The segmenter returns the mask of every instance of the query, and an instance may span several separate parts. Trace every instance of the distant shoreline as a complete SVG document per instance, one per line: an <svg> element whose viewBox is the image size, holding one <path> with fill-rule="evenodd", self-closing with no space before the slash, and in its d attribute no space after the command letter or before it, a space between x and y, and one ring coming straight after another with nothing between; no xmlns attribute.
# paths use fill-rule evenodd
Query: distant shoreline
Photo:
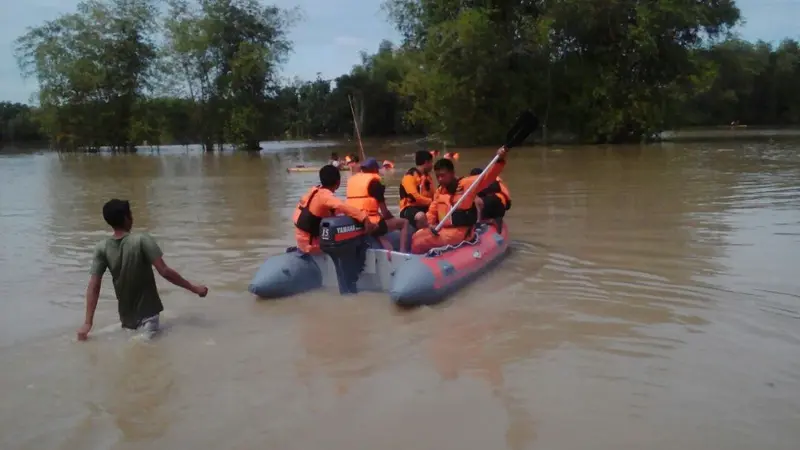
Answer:
<svg viewBox="0 0 800 450"><path fill-rule="evenodd" d="M732 127L701 128L692 128L664 131L659 133L656 142L680 142L735 141L785 139L800 139L800 128L756 127ZM350 140L321 137L317 139L309 139L262 141L262 145L267 144L267 153L284 150L296 150L312 148L338 147L354 145L354 141ZM437 138L429 139L418 136L394 136L389 139L373 138L365 139L365 142L382 142L382 147L393 148L408 146L412 147L427 140L431 148L443 147ZM0 153L12 154L58 151L50 148L47 142L5 142L0 144ZM578 142L571 136L557 132L551 133L546 143L542 141L541 136L537 136L533 139L532 144L545 145L567 145L572 146L591 145ZM137 147L139 151L145 151L154 150L159 148L141 145ZM188 147L179 144L161 145L162 148ZM284 149L273 144L288 144ZM201 144L190 144L189 147L196 147ZM470 148L476 146L466 146L458 148ZM100 153L109 153L101 149ZM616 145L632 145L629 143ZM84 153L82 150L74 153ZM225 153L231 150L226 148Z"/></svg>
<svg viewBox="0 0 800 450"><path fill-rule="evenodd" d="M661 142L679 142L706 141L751 140L760 140L794 138L800 138L800 128L755 127L739 127L735 128L727 127L720 127L716 128L708 128L684 129L665 131L660 133L659 138Z"/></svg>

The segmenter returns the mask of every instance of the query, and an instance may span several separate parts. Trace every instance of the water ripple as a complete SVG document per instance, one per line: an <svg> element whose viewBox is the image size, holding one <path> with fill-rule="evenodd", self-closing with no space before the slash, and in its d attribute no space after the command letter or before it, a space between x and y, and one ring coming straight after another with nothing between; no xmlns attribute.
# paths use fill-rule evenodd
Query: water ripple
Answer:
<svg viewBox="0 0 800 450"><path fill-rule="evenodd" d="M394 310L384 295L365 293L351 298L320 291L281 302L255 302L245 288L264 257L282 252L293 240L288 222L299 196L317 181L314 173L287 174L285 168L297 163L322 164L330 150L299 143L248 155L228 152L206 155L193 148L129 155L21 155L1 158L0 189L0 363L5 368L0 387L7 394L0 418L3 448L80 448L128 446L235 448L475 448L756 448L795 449L798 436L794 424L800 413L800 330L800 285L795 266L800 223L800 153L790 144L662 145L650 147L534 148L517 153L503 176L515 199L507 221L514 239L508 260L442 305L410 311ZM203 300L159 279L165 334L151 342L139 341L118 328L110 277L104 281L93 340L83 345L74 344L74 328L82 319L85 286L94 245L109 234L100 213L103 202L114 196L132 200L135 228L149 231L164 249L167 262L189 279L210 285L211 294ZM485 164L493 149L463 150L458 171ZM375 147L369 154L399 161L408 150ZM390 206L397 211L397 189L388 189ZM388 185L396 185L402 170L386 177ZM702 433L685 426L701 423Z"/></svg>

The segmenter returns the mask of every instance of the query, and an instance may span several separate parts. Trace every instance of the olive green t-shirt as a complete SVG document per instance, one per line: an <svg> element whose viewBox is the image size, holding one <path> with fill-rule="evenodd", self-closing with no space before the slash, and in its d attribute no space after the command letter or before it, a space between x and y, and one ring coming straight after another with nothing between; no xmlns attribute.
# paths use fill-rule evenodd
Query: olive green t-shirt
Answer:
<svg viewBox="0 0 800 450"><path fill-rule="evenodd" d="M153 262L162 257L163 253L155 241L148 233L130 233L118 238L109 238L95 246L91 275L103 276L107 268L111 272L116 296L118 300L118 310L122 326L126 328L137 328L143 319L159 314L164 309L158 293L152 268Z"/></svg>

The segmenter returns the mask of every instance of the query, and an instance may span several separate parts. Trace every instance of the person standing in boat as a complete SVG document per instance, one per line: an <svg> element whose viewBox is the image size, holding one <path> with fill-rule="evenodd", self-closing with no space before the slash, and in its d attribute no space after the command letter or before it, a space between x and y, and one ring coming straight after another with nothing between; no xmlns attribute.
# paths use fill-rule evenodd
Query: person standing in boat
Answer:
<svg viewBox="0 0 800 450"><path fill-rule="evenodd" d="M483 202L476 194L485 189L494 182L505 166L506 149L502 146L497 152L498 160L492 167L480 183L459 206L439 231L435 232L433 228L443 220L449 211L478 179L479 176L456 177L454 166L452 161L448 159L439 159L434 166L434 171L439 185L435 192L432 203L427 213L428 228L420 229L412 235L411 249L412 253L423 254L434 248L450 245L456 245L465 240L471 239L474 232L474 227L480 219L480 211L483 207Z"/></svg>
<svg viewBox="0 0 800 450"><path fill-rule="evenodd" d="M488 186L477 194L483 201L483 207L481 211L480 210L482 219L486 219L501 220L505 214L511 207L511 199L510 192L508 188L499 176ZM470 173L471 176L476 176L482 173L482 168L474 168Z"/></svg>
<svg viewBox="0 0 800 450"><path fill-rule="evenodd" d="M77 340L86 340L92 328L103 276L107 269L112 273L114 289L118 302L118 313L123 328L143 331L151 335L158 331L160 313L164 310L155 282L152 267L166 280L201 297L205 297L209 289L203 285L196 285L186 280L176 271L168 266L163 259L163 253L154 239L148 233L131 233L133 219L129 201L111 198L103 207L103 216L106 222L113 230L113 235L95 246L86 295L85 323L77 330Z"/></svg>
<svg viewBox="0 0 800 450"><path fill-rule="evenodd" d="M346 162L348 166L353 174L361 172L360 167L360 159L356 154L352 154L346 157Z"/></svg>
<svg viewBox="0 0 800 450"><path fill-rule="evenodd" d="M434 191L433 179L430 174L433 167L433 157L428 151L420 150L415 153L415 166L408 170L401 180L401 184L399 189L400 199L400 217L406 219L418 229L426 228L427 224L426 214L433 199Z"/></svg>
<svg viewBox="0 0 800 450"><path fill-rule="evenodd" d="M397 230L401 231L399 252L407 252L408 228L408 221L402 218L394 217L386 205L385 198L385 186L379 173L381 165L373 158L368 158L361 166L361 171L352 175L348 180L346 192L348 204L365 212L369 217L369 221L376 225L376 230L372 233L381 243L385 249L389 250L393 248L384 237L387 233Z"/></svg>
<svg viewBox="0 0 800 450"><path fill-rule="evenodd" d="M298 250L304 253L311 254L321 253L319 242L320 225L323 218L334 216L338 213L344 214L364 224L366 233L373 232L376 226L367 220L367 214L363 211L347 204L335 196L335 191L340 187L341 175L337 167L329 164L320 168L319 175L320 184L311 188L301 199L294 210L293 221L295 228L295 234Z"/></svg>

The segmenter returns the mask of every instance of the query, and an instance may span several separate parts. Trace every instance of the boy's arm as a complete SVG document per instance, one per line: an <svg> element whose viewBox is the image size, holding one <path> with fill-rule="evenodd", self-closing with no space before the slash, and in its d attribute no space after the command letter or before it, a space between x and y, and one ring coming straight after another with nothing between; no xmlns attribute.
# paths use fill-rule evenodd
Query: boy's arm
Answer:
<svg viewBox="0 0 800 450"><path fill-rule="evenodd" d="M77 333L78 340L86 340L93 325L93 321L99 299L99 296L102 283L102 278L107 268L107 262L103 248L99 244L94 251L92 265L90 271L90 276L85 295L86 302L84 323L79 329Z"/></svg>
<svg viewBox="0 0 800 450"><path fill-rule="evenodd" d="M164 279L177 286L181 287L202 297L207 295L208 289L206 286L193 284L181 276L178 272L167 265L164 260L162 251L154 239L148 234L143 234L141 242L143 251L148 261L155 267L157 271Z"/></svg>

